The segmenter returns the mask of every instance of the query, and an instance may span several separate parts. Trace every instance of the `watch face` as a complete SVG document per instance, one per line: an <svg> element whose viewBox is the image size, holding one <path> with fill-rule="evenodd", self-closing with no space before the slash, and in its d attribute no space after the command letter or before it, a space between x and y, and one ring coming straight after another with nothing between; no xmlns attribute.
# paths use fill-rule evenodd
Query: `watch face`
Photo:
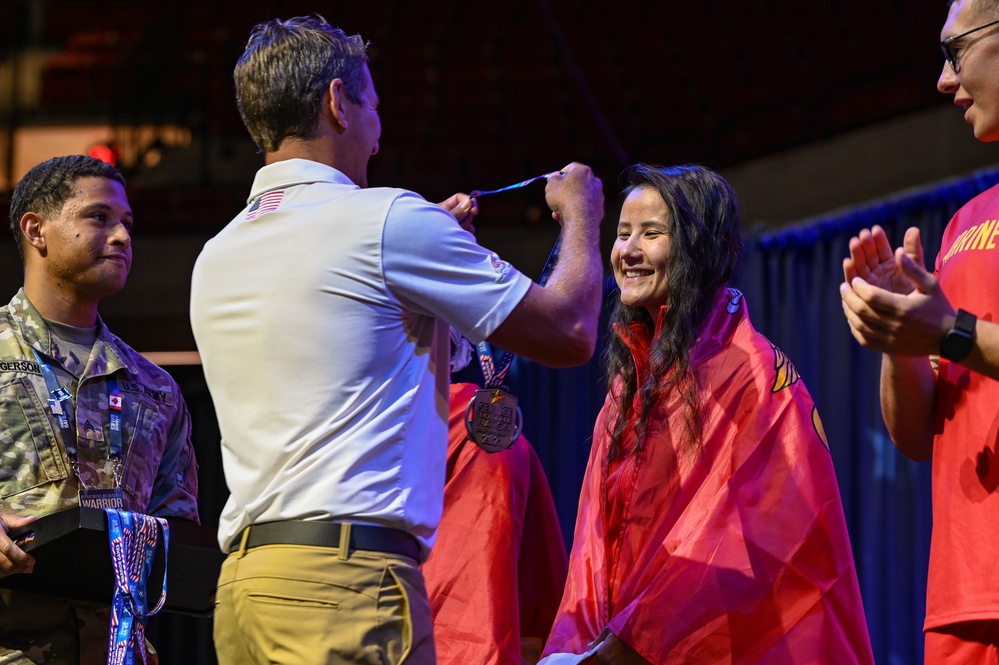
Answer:
<svg viewBox="0 0 999 665"><path fill-rule="evenodd" d="M953 328L965 334L970 338L974 337L975 328L977 320L976 316L962 309L959 308Z"/></svg>
<svg viewBox="0 0 999 665"><path fill-rule="evenodd" d="M971 335L963 331L953 328L948 331L940 345L940 355L948 360L959 362L965 359L971 351L971 347L972 339Z"/></svg>
<svg viewBox="0 0 999 665"><path fill-rule="evenodd" d="M976 317L960 309L954 327L945 334L941 344L941 357L954 362L959 362L966 358L970 352L973 345Z"/></svg>

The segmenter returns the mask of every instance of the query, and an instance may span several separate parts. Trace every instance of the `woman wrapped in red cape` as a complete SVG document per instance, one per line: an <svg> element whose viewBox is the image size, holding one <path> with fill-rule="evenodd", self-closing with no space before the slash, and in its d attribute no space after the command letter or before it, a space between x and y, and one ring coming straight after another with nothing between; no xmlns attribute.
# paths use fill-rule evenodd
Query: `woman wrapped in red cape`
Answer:
<svg viewBox="0 0 999 665"><path fill-rule="evenodd" d="M735 194L721 176L699 166L667 167L632 166L611 261L621 300L612 318L615 335L605 355L610 391L594 428L594 440L581 494L566 587L542 663L767 664L781 665L874 663L832 460L813 401L789 359L752 327L743 294L726 286L741 256L740 215Z"/></svg>

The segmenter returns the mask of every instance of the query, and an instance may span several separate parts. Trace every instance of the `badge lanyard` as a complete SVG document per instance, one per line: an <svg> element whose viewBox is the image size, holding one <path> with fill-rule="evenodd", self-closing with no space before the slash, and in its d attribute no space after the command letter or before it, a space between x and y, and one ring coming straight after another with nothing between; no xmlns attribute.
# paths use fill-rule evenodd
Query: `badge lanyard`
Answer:
<svg viewBox="0 0 999 665"><path fill-rule="evenodd" d="M57 377L49 364L44 361L36 350L31 349L40 368L49 394L48 403L50 411L57 421L64 445L80 485L81 504L102 508L106 506L122 508L122 501L118 471L123 452L121 424L122 397L119 391L116 378L112 375L107 378L108 391L109 443L108 458L114 462L114 472L115 488L111 490L93 490L84 487L79 471L79 456L75 443L76 439L67 413L72 401L72 395L67 389L60 386Z"/></svg>

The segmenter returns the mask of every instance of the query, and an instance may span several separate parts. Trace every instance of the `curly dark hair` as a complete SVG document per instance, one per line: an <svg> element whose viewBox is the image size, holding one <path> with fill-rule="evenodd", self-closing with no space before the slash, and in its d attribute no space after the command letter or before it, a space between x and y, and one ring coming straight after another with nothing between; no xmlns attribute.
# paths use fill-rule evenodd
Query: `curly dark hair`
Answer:
<svg viewBox="0 0 999 665"><path fill-rule="evenodd" d="M66 201L73 196L76 190L75 183L77 179L87 177L100 177L115 181L125 186L126 182L121 173L113 166L107 163L86 155L70 155L53 158L36 165L26 173L16 186L12 194L9 212L9 227L17 245L23 263L24 258L23 239L20 227L20 222L25 213L33 212L49 216L58 215Z"/></svg>
<svg viewBox="0 0 999 665"><path fill-rule="evenodd" d="M670 391L678 391L686 404L685 425L689 447L696 451L699 437L699 407L696 382L690 366L690 351L709 312L716 292L736 274L742 258L741 215L736 194L726 180L711 170L699 165L664 167L639 163L626 170L624 196L641 187L658 191L667 208L670 245L666 265L668 287L661 329L651 342L648 377L639 377L629 347L618 334L613 334L603 356L608 387L617 404L617 420L608 427L612 440L609 456L640 453L644 447L653 413L665 423L673 414L659 413L655 408ZM632 326L641 323L653 334L656 323L645 308L627 306L619 301L611 315L610 322L623 336L633 335ZM630 422L638 439L633 450L622 450L622 438Z"/></svg>
<svg viewBox="0 0 999 665"><path fill-rule="evenodd" d="M358 105L367 84L364 69L368 62L366 42L358 35L348 36L318 15L284 20L275 19L256 25L234 71L237 106L243 121L255 143L266 152L275 152L286 138L308 138L316 129L325 93L335 78L341 78L348 99Z"/></svg>

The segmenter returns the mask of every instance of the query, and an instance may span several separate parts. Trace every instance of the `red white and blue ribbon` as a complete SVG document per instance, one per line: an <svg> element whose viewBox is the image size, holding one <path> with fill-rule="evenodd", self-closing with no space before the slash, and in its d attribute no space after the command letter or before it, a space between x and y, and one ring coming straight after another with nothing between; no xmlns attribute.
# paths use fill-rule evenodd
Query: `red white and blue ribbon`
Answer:
<svg viewBox="0 0 999 665"><path fill-rule="evenodd" d="M478 353L478 356L484 379L484 387L488 389L501 387L515 355L504 350L498 362L494 361L489 345L484 341L476 345Z"/></svg>
<svg viewBox="0 0 999 665"><path fill-rule="evenodd" d="M499 361L495 361L492 355L490 347L484 340L476 345L477 353L484 380L484 388L489 389L502 387L506 375L515 357L513 353L506 351L501 355ZM559 235L547 260L538 281L539 286L545 286L553 270L559 255L562 237Z"/></svg>
<svg viewBox="0 0 999 665"><path fill-rule="evenodd" d="M167 575L166 562L168 558L169 526L165 519L128 511L106 508L112 564L116 579L112 607L111 624L109 634L108 665L135 665L135 651L141 652L142 663L146 663L145 627L148 617L158 613L165 603L167 592ZM146 587L146 581L152 569L159 541L160 529L162 533L164 564L162 590L156 605L151 610L147 610L148 603Z"/></svg>

